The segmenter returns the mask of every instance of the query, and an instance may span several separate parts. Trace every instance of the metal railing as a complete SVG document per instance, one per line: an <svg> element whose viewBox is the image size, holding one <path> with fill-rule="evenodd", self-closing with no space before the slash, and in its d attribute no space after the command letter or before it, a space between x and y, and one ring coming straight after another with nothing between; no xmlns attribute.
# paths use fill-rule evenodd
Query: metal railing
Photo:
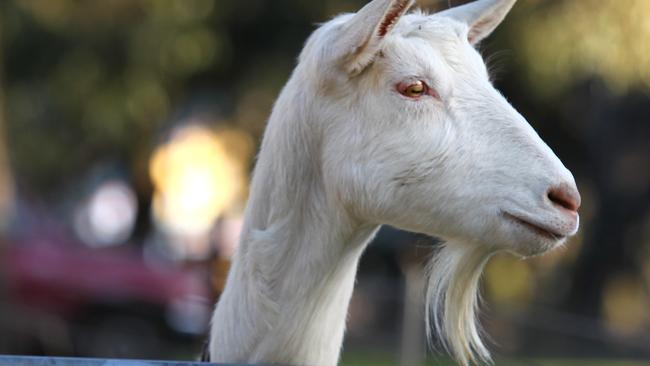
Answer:
<svg viewBox="0 0 650 366"><path fill-rule="evenodd" d="M4 356L0 355L0 366L211 366L219 366L213 363L197 362L165 361L135 360L105 359L79 358L53 357L17 356ZM228 365L235 366L237 365Z"/></svg>

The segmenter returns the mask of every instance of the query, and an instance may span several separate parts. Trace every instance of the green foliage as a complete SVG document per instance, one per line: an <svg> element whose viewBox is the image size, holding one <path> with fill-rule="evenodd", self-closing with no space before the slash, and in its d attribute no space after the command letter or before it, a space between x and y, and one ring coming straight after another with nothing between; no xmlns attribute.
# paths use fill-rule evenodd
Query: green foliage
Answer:
<svg viewBox="0 0 650 366"><path fill-rule="evenodd" d="M68 0L34 1L24 0L0 2L0 45L2 49L7 129L12 162L21 179L38 189L50 190L83 173L99 160L129 160L149 152L165 125L200 92L218 96L211 103L218 106L237 123L259 137L274 96L287 77L302 44L316 22L326 19L334 12L353 9L363 2L342 0L323 3L301 0L266 1L142 0L82 1Z"/></svg>
<svg viewBox="0 0 650 366"><path fill-rule="evenodd" d="M596 75L604 80L610 89L622 93L638 87L647 88L650 84L650 42L644 41L650 37L650 19L647 15L650 11L650 2L646 0L627 0L623 6L621 1L613 0L573 0L575 1L537 2L523 2L517 10L528 16L520 16L516 25L518 32L514 33L516 51L521 54L532 83L537 87L532 91L543 94L560 94L578 81Z"/></svg>
<svg viewBox="0 0 650 366"><path fill-rule="evenodd" d="M136 150L149 147L153 134L165 121L173 108L172 101L181 99L189 79L209 69L217 69L229 59L227 37L214 26L215 13L225 10L221 2L201 1L78 1L57 0L44 2L27 1L3 2L0 9L6 95L8 136L14 165L31 183L47 186L67 175L79 172L99 158L122 158L133 155Z"/></svg>

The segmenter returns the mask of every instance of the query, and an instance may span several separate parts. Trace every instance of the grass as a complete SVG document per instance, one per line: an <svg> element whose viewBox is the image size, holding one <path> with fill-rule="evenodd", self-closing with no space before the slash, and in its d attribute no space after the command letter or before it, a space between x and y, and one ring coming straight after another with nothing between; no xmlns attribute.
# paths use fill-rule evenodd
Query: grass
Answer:
<svg viewBox="0 0 650 366"><path fill-rule="evenodd" d="M607 360L581 359L497 359L494 363L495 366L650 366L650 360L645 361ZM386 353L387 354L377 353L348 352L343 354L340 366L398 366L399 363L394 354ZM429 359L421 366L457 366L451 360L443 358L438 358L434 359Z"/></svg>

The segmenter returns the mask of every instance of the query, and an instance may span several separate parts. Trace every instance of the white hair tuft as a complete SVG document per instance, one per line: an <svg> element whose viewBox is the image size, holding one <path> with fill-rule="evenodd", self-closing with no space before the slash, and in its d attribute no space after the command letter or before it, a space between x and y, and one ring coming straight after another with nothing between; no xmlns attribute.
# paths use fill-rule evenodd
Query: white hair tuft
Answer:
<svg viewBox="0 0 650 366"><path fill-rule="evenodd" d="M479 302L479 284L482 271L489 258L494 254L495 250L484 246L458 242L444 243L430 261L428 270L429 276L427 288L426 303L427 336L430 342L434 337L433 330L439 336L445 349L463 366L478 362L492 363L489 352L481 340L477 323L476 314Z"/></svg>

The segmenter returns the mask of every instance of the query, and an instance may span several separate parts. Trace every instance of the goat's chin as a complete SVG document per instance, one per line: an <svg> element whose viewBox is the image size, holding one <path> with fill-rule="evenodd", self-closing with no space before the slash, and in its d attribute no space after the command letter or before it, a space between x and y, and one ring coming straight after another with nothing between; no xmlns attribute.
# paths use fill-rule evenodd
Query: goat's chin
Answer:
<svg viewBox="0 0 650 366"><path fill-rule="evenodd" d="M489 237L490 242L495 243L499 250L507 251L519 257L525 258L539 256L563 246L566 242L569 236L556 234L527 224L523 224L513 220L504 220L495 232L498 234Z"/></svg>
<svg viewBox="0 0 650 366"><path fill-rule="evenodd" d="M481 341L479 328L477 324L476 315L479 300L478 299L479 282L484 266L497 249L473 243L455 242L451 241L442 245L441 249L433 256L429 265L429 276L427 290L427 310L426 315L429 326L427 334L430 341L435 337L439 337L443 346L462 365L490 361L490 355L487 349Z"/></svg>
<svg viewBox="0 0 650 366"><path fill-rule="evenodd" d="M547 253L562 247L566 242L566 238L555 240L539 240L532 242L520 242L514 250L510 250L508 251L520 257L525 258L529 258L543 255Z"/></svg>

